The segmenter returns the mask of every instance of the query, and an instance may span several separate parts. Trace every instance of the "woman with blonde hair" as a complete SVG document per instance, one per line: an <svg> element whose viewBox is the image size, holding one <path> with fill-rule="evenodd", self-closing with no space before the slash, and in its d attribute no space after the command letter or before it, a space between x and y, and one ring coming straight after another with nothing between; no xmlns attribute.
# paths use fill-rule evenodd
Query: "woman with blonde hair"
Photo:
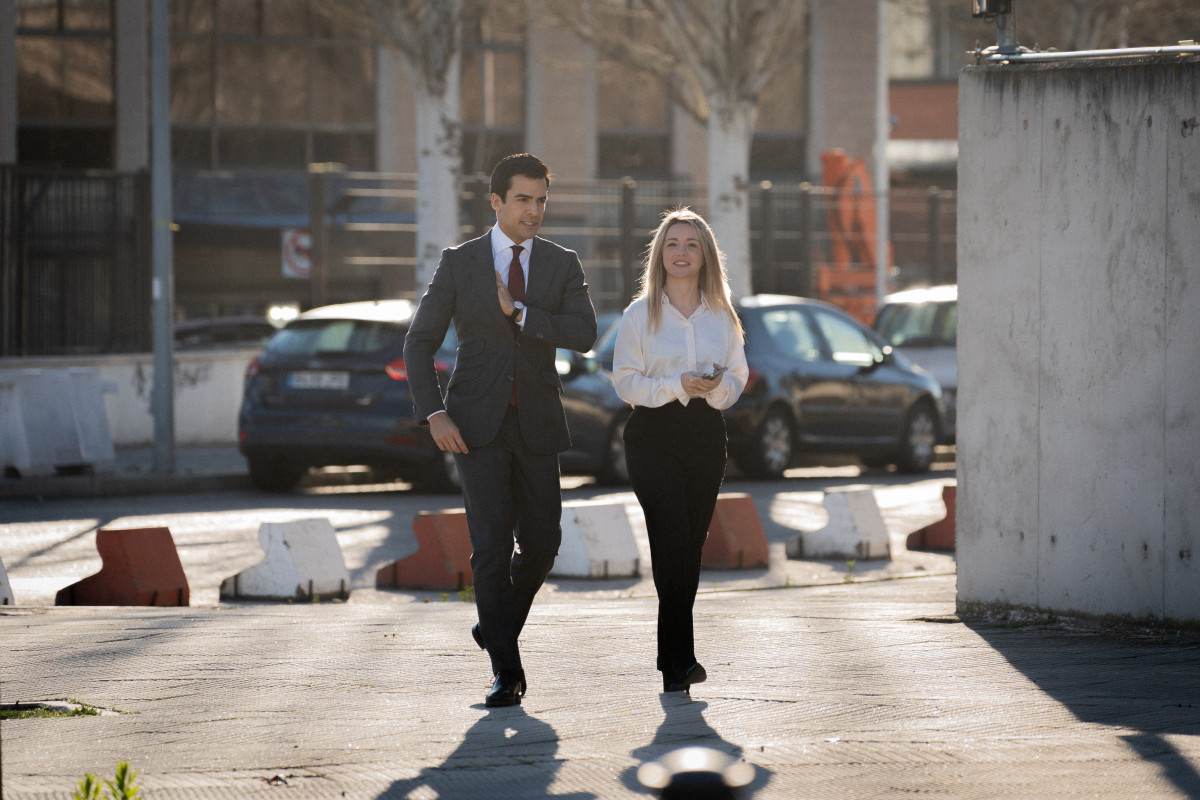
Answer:
<svg viewBox="0 0 1200 800"><path fill-rule="evenodd" d="M659 598L657 668L662 674L664 692L685 691L708 676L695 654L692 612L699 581L701 554L726 468L726 428L720 411L734 405L746 384L748 373L743 344L744 332L732 304L724 257L706 220L687 207L666 211L654 233L644 264L641 292L624 311L614 350L613 381L619 397L634 406L624 432L629 477L646 519L654 581Z"/></svg>

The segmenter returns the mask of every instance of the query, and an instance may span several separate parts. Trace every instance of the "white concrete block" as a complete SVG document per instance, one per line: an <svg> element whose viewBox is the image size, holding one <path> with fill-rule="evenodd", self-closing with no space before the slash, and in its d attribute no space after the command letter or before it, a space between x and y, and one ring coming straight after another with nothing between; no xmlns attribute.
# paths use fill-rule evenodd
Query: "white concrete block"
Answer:
<svg viewBox="0 0 1200 800"><path fill-rule="evenodd" d="M608 578L617 577L637 577L639 573L639 556L636 541L624 505L620 504L587 502L564 503L561 520L562 542L551 575L561 577Z"/></svg>
<svg viewBox="0 0 1200 800"><path fill-rule="evenodd" d="M848 487L826 492L822 501L830 519L825 527L815 532L803 532L791 538L786 545L787 557L794 559L890 559L890 538L872 489L868 487Z"/></svg>
<svg viewBox="0 0 1200 800"><path fill-rule="evenodd" d="M74 419L76 436L82 464L91 466L93 473L111 473L115 471L115 454L103 396L107 391L100 379L98 370L90 367L72 367L65 370L70 385L69 398Z"/></svg>
<svg viewBox="0 0 1200 800"><path fill-rule="evenodd" d="M4 430L0 435L0 466L14 469L23 477L54 475L57 468L91 466L94 472L112 472L115 468L115 457L97 369L88 367L74 367L65 369L25 369L0 371L0 421Z"/></svg>
<svg viewBox="0 0 1200 800"><path fill-rule="evenodd" d="M15 605L15 600L11 584L7 576L2 560L0 560L0 606L8 606Z"/></svg>
<svg viewBox="0 0 1200 800"><path fill-rule="evenodd" d="M348 598L350 591L350 579L333 527L326 517L279 523L262 523L258 535L266 556L261 562L223 581L219 593L221 598L275 600L311 600L315 598Z"/></svg>

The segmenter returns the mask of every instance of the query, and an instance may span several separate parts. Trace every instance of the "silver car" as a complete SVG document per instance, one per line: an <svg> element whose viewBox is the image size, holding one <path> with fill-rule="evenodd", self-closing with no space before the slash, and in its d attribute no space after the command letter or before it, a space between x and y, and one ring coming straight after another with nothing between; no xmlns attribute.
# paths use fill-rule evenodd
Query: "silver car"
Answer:
<svg viewBox="0 0 1200 800"><path fill-rule="evenodd" d="M945 441L954 441L956 433L957 362L956 357L957 303L957 285L943 285L933 287L907 290L887 295L877 315L873 327L891 346L933 375L941 386L946 413L942 433Z"/></svg>

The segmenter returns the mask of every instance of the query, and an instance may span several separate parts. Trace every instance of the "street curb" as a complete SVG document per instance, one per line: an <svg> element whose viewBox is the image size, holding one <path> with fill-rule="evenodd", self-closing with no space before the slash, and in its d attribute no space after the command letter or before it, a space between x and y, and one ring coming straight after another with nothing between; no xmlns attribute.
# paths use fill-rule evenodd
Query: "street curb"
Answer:
<svg viewBox="0 0 1200 800"><path fill-rule="evenodd" d="M82 475L29 478L0 478L0 498L40 500L79 497L124 496L152 494L196 493L253 489L248 474L195 475L194 474L141 474L134 476Z"/></svg>

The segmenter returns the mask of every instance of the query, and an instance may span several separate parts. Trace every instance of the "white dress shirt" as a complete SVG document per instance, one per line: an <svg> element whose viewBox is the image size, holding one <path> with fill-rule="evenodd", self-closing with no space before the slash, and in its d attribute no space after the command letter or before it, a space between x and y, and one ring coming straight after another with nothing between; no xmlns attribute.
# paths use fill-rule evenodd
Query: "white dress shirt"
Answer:
<svg viewBox="0 0 1200 800"><path fill-rule="evenodd" d="M512 258L512 247L516 244L500 229L499 225L493 225L490 238L494 261L494 268L500 275L506 287L509 285L509 274ZM529 267L533 239L529 239L521 243L522 250L519 257L525 278L525 287L529 287ZM526 314L522 312L517 322L519 326L523 328Z"/></svg>
<svg viewBox="0 0 1200 800"><path fill-rule="evenodd" d="M637 298L624 312L615 344L613 367L613 381L618 397L635 406L660 407L676 400L686 406L691 399L684 390L681 375L686 372L708 373L715 364L728 367L717 388L702 399L718 410L728 408L736 402L748 381L748 369L743 345L738 337L732 321L724 311L710 307L703 294L700 305L690 317L685 317L663 294L660 299L662 314L659 329L652 334L648 329L647 297Z"/></svg>

